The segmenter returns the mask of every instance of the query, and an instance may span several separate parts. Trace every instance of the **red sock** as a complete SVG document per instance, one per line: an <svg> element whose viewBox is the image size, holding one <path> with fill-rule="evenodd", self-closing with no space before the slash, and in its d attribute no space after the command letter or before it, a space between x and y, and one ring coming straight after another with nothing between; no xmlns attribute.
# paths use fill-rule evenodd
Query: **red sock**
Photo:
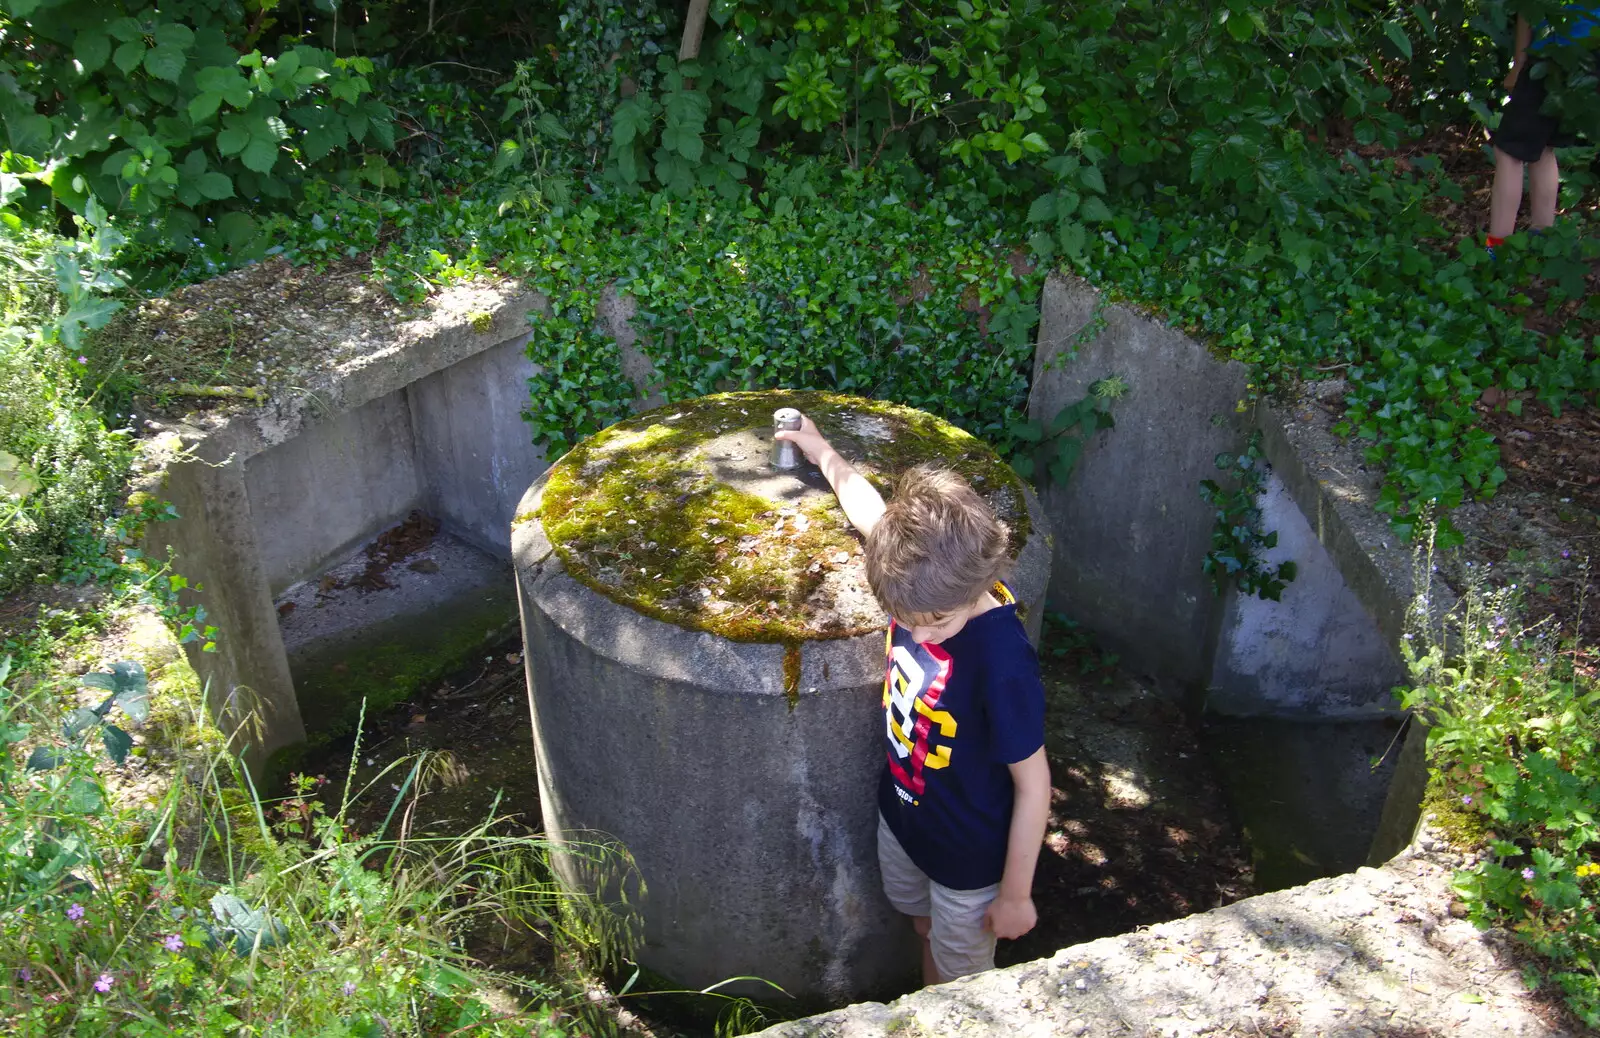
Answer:
<svg viewBox="0 0 1600 1038"><path fill-rule="evenodd" d="M1485 241L1486 247L1493 248L1502 244L1506 239L1504 238L1486 234Z"/></svg>

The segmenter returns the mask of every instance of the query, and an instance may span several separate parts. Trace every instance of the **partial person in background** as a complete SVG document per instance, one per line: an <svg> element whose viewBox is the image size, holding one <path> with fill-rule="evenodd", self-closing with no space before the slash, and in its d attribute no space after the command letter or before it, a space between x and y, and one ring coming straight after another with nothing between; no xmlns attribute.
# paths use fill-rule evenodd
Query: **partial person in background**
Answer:
<svg viewBox="0 0 1600 1038"><path fill-rule="evenodd" d="M1585 38L1600 28L1600 7L1575 3L1567 3L1568 25L1559 35L1547 34L1543 22L1536 41L1534 28L1519 13L1514 29L1514 65L1503 82L1511 95L1492 138L1496 162L1486 243L1491 250L1514 232L1522 197L1525 166L1527 170L1529 202L1528 226L1537 230L1553 224L1560 181L1555 148L1573 145L1575 139L1561 127L1556 117L1541 111L1549 91L1543 72L1553 67L1547 63L1539 76L1533 74L1540 50Z"/></svg>

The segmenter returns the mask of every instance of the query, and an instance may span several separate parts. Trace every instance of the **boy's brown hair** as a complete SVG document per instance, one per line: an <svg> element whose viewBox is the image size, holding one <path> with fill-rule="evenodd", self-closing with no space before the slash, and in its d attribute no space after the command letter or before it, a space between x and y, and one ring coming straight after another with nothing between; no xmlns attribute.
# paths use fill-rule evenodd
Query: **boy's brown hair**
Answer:
<svg viewBox="0 0 1600 1038"><path fill-rule="evenodd" d="M883 515L866 538L864 549L867 579L882 608L901 622L940 618L977 601L1008 569L1008 528L963 478L947 470L919 465L901 476Z"/></svg>

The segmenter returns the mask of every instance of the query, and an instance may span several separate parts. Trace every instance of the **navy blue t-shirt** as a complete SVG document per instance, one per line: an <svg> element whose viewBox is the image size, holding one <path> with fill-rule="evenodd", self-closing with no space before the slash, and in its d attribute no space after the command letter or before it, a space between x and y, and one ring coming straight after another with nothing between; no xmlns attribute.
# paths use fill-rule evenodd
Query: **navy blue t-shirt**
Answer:
<svg viewBox="0 0 1600 1038"><path fill-rule="evenodd" d="M1037 659L1016 611L1010 590L998 585L993 592L1004 604L971 618L957 634L939 644L916 644L905 628L891 622L887 643L888 656L883 696L887 764L879 784L879 809L911 860L934 881L954 889L974 889L1000 882L1004 868L1015 789L1007 765L1027 759L1043 745L1044 696Z"/></svg>

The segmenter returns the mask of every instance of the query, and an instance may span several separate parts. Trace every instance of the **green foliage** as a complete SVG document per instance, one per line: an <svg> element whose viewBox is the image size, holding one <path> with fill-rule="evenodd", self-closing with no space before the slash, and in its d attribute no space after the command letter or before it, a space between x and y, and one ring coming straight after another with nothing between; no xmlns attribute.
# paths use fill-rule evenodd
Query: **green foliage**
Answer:
<svg viewBox="0 0 1600 1038"><path fill-rule="evenodd" d="M0 661L0 945L0 1027L10 1034L224 1035L246 1030L265 1035L453 1034L478 1036L571 1034L587 1000L541 981L487 972L462 950L467 935L491 939L497 929L537 926L563 949L579 941L610 952L624 947L625 937L612 916L555 888L539 838L506 835L505 819L494 816L448 839L413 835L402 821L451 769L447 761L427 756L399 760L361 792L350 788L334 810L317 798L322 781L302 776L281 802L261 798L234 759L200 745L179 747L166 784L145 785L137 799L118 794L120 770L87 750L80 735L98 725L67 712L66 724L82 731L50 749L49 769L29 769L18 760L65 708L35 672L26 696L5 688L10 659ZM114 699L136 725L148 716L141 671L120 663L110 673L79 679L92 687L115 688ZM348 823L356 800L391 788L399 789L383 830L361 835ZM183 704L203 727L204 703ZM495 1009L485 1000L490 990L503 995ZM609 867L597 849L594 866Z"/></svg>
<svg viewBox="0 0 1600 1038"><path fill-rule="evenodd" d="M388 150L395 144L390 111L370 95L372 63L367 57L341 58L321 48L292 43L263 54L244 8L200 0L181 0L156 6L145 2L101 3L94 0L14 0L2 6L8 25L0 46L0 122L7 137L0 167L27 191L31 205L55 202L80 215L91 199L137 226L137 239L159 251L189 252L198 245L210 256L259 254L258 211L291 199L306 169L334 169L346 151L367 146ZM263 14L277 4L258 0L243 6Z"/></svg>
<svg viewBox="0 0 1600 1038"><path fill-rule="evenodd" d="M88 382L87 334L106 323L119 305L113 295L122 284L111 263L122 240L97 204L90 202L82 219L83 240L71 242L24 228L14 215L0 230L0 276L5 288L5 311L0 326L0 461L9 475L0 487L0 594L57 573L65 560L70 566L92 549L90 533L107 523L131 457L127 429L108 429L104 420L85 400L95 389Z"/></svg>
<svg viewBox="0 0 1600 1038"><path fill-rule="evenodd" d="M890 399L937 412L989 440L1009 447L1009 414L1021 409L1026 394L1040 276L1019 273L997 239L999 224L952 190L922 195L916 208L907 203L912 185L877 171L832 171L816 163L769 167L765 191L738 207L715 204L708 192L681 203L665 198L603 198L515 245L512 255L529 260L528 282L551 299L551 314L535 321L528 353L538 366L529 416L537 437L557 451L622 416L634 390L620 374L615 344L596 321L602 290L611 278L639 307L633 323L669 401L725 389L820 388Z"/></svg>
<svg viewBox="0 0 1600 1038"><path fill-rule="evenodd" d="M1255 594L1259 599L1278 601L1287 584L1295 578L1298 566L1290 559L1271 567L1262 559L1262 552L1277 547L1277 531L1263 531L1259 501L1266 483L1266 468L1260 448L1261 433L1252 434L1242 454L1220 453L1214 465L1225 474L1224 483L1209 479L1200 481L1200 496L1215 510L1210 549L1202 562L1203 571L1212 578L1214 592L1220 596L1233 586L1243 595Z"/></svg>
<svg viewBox="0 0 1600 1038"><path fill-rule="evenodd" d="M1009 430L1026 451L1012 458L1012 467L1023 479L1037 479L1039 486L1065 484L1090 437L1096 432L1115 427L1109 406L1128 392L1128 385L1118 376L1114 375L1091 383L1088 394L1077 402L1064 406L1046 423L1024 420L1014 421Z"/></svg>
<svg viewBox="0 0 1600 1038"><path fill-rule="evenodd" d="M1403 706L1419 712L1429 725L1428 750L1433 781L1450 812L1467 816L1475 827L1487 832L1487 853L1480 863L1457 873L1454 885L1478 927L1503 926L1546 961L1543 969L1531 967L1525 972L1532 986L1546 981L1560 990L1573 1010L1592 1028L1600 1023L1600 790L1600 686L1548 632L1520 628L1515 591L1473 587L1445 625L1424 625L1403 645L1416 687L1402 696ZM1426 593L1416 608L1426 614Z"/></svg>
<svg viewBox="0 0 1600 1038"><path fill-rule="evenodd" d="M585 160L592 163L605 148L608 127L620 134L627 117L618 106L625 81L631 89L649 95L655 82L655 60L662 52L667 30L666 17L656 0L622 3L611 0L568 0L561 9L553 77L560 86L560 110Z"/></svg>
<svg viewBox="0 0 1600 1038"><path fill-rule="evenodd" d="M142 665L133 661L122 661L112 665L111 671L86 673L78 682L84 687L110 691L110 695L94 708L80 707L71 711L61 725L62 736L70 747L79 748L91 733L98 734L108 757L116 764L122 765L132 747L132 738L126 731L107 720L110 710L117 705L134 724L142 724L149 716L149 691L147 678ZM27 771L48 771L60 766L72 757L68 749L41 745L32 750L26 764Z"/></svg>

